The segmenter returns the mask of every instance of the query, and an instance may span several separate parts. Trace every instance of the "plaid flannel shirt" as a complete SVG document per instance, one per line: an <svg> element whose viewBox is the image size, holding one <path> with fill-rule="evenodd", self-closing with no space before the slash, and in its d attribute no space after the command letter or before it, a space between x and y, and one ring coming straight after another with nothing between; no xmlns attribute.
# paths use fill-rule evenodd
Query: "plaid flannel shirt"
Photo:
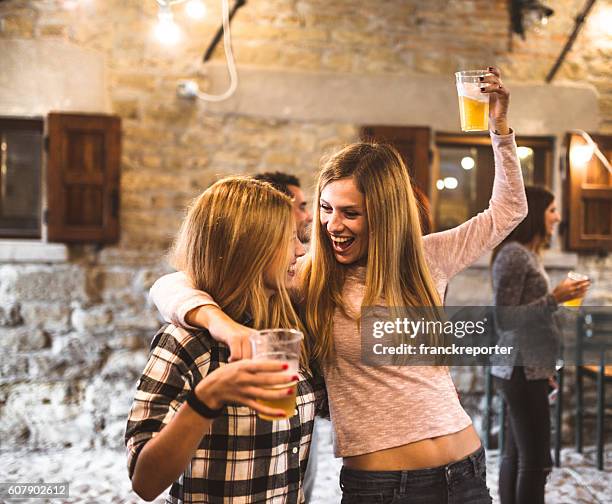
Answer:
<svg viewBox="0 0 612 504"><path fill-rule="evenodd" d="M224 414L214 420L209 432L205 434L191 461L177 481L172 484L166 502L251 504L256 503L303 503L304 499L301 486L308 459L315 413L327 416L327 398L323 380L319 374L308 376L300 372L297 394L297 413L289 419L271 422L259 419L254 411L245 406L228 405ZM129 474L132 478L138 455L145 444L170 422L192 389L208 374L228 362L229 350L226 345L216 342L207 331L190 331L167 324L159 330L152 343L152 350L146 367L139 381L127 424L125 439L127 449Z"/></svg>

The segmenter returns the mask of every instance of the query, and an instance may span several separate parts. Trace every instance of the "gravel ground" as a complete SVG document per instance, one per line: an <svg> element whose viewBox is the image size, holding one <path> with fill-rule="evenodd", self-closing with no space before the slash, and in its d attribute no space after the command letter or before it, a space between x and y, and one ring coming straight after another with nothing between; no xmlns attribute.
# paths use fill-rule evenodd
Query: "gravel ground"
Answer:
<svg viewBox="0 0 612 504"><path fill-rule="evenodd" d="M24 482L28 481L49 482L68 482L70 486L70 499L48 499L12 500L3 502L31 502L35 504L64 502L69 503L90 503L97 504L116 503L127 504L144 502L132 492L125 465L124 452L107 449L98 449L86 452L76 447L59 451L37 452L0 452L0 482ZM547 486L547 504L589 504L612 503L612 445L608 445L606 461L607 471L597 471L594 466L595 455L593 448L586 449L584 455L579 455L569 447L562 452L562 467L554 470ZM341 461L333 457L331 442L331 427L328 421L320 421L318 425L320 442L317 448L318 458L318 468L316 484L313 494L312 504L336 504L340 502L340 492L338 481ZM498 452L488 451L488 482L496 503ZM160 503L165 500L161 497L154 502Z"/></svg>

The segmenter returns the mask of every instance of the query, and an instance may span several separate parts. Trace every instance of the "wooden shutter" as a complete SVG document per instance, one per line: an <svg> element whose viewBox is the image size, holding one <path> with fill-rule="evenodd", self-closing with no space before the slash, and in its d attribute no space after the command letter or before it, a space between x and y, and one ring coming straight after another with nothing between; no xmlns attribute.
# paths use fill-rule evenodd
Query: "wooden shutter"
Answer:
<svg viewBox="0 0 612 504"><path fill-rule="evenodd" d="M400 153L407 166L413 181L418 185L422 192L429 196L431 194L430 187L431 182L430 175L430 145L431 133L429 127L407 127L385 126L364 126L361 131L361 136L362 140L371 140L389 143L393 145Z"/></svg>
<svg viewBox="0 0 612 504"><path fill-rule="evenodd" d="M120 145L121 135L119 118L114 116L52 113L48 117L47 206L47 240L53 242L79 242L116 243L119 238L119 224L118 219L119 207Z"/></svg>
<svg viewBox="0 0 612 504"><path fill-rule="evenodd" d="M568 250L577 251L592 251L596 252L612 250L612 175L595 154L585 166L573 164L570 155L572 147L587 143L580 135L569 133L566 137L567 152L566 157L566 177L564 187L564 219L567 224L566 229L566 244ZM590 134L606 158L610 159L612 152L612 136Z"/></svg>

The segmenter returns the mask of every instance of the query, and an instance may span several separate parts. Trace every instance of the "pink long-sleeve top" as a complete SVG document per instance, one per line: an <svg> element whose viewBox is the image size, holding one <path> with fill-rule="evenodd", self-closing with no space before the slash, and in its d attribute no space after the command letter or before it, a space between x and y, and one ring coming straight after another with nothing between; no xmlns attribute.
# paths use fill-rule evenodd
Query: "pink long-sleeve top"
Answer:
<svg viewBox="0 0 612 504"><path fill-rule="evenodd" d="M404 366L387 366L375 367L364 364L361 358L361 337L356 321L347 317L338 308L334 315L333 331L335 350L333 358L323 366L335 436L334 440L335 456L342 457L361 455L461 431L471 424L471 420L460 404L448 367ZM449 280L499 243L528 214L522 176L513 133L506 135L491 134L495 163L495 179L490 203L487 209L458 227L424 237L425 256L441 300ZM186 326L185 316L191 309L207 304L216 304L207 294L194 290L185 275L179 272L162 277L152 287L150 295L165 319L178 325ZM343 289L343 299L350 311L359 313L365 289L365 267L354 267L348 276Z"/></svg>

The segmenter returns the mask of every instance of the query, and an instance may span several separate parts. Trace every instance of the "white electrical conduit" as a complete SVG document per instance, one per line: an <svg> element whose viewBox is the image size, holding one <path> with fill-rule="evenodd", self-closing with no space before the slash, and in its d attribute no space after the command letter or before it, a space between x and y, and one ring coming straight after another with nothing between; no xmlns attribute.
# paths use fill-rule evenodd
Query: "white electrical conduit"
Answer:
<svg viewBox="0 0 612 504"><path fill-rule="evenodd" d="M230 80L230 84L228 89L224 93L216 95L208 94L197 90L196 95L201 100L212 102L218 102L223 101L231 97L236 91L238 84L238 78L236 66L231 45L231 35L229 13L229 0L222 0L222 10L223 38L224 48ZM170 6L186 1L184 0L157 0L158 5L162 6L165 5Z"/></svg>
<svg viewBox="0 0 612 504"><path fill-rule="evenodd" d="M230 80L229 88L222 94L218 95L212 95L198 91L197 96L200 99L212 102L219 102L230 98L236 91L238 83L238 77L234 58L231 45L231 37L228 0L222 0L223 35L224 48Z"/></svg>

